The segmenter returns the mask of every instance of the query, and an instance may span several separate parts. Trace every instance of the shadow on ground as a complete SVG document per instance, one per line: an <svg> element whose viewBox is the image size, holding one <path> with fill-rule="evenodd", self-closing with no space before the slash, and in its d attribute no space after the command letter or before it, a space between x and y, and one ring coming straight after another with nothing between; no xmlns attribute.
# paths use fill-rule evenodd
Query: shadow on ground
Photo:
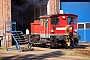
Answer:
<svg viewBox="0 0 90 60"><path fill-rule="evenodd" d="M39 56L37 56L33 54L29 54L22 56L18 55L7 57L2 58L2 60L41 60L52 57L56 57L64 55L61 51L54 51L56 52L52 52L45 54L43 54Z"/></svg>

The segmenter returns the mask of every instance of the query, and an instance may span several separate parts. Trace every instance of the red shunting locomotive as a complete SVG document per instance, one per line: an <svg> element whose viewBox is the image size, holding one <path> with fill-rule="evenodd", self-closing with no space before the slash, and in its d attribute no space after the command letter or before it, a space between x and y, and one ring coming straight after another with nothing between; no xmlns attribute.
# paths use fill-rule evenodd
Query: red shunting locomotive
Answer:
<svg viewBox="0 0 90 60"><path fill-rule="evenodd" d="M78 16L73 14L54 14L52 15L45 15L38 17L41 19L39 20L35 20L33 24L32 22L30 25L31 27L31 33L30 40L31 44L36 45L43 45L50 46L50 48L54 47L58 48L56 47L64 46L62 47L70 46L74 47L74 46L78 45L78 41L80 40L80 35L79 35L77 30Z"/></svg>

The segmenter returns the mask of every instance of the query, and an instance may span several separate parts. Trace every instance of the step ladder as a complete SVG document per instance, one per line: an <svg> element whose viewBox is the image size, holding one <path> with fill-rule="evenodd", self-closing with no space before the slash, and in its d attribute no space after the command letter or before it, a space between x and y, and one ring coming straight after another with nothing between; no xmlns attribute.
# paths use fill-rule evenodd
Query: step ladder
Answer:
<svg viewBox="0 0 90 60"><path fill-rule="evenodd" d="M14 40L15 44L17 50L22 51L30 50L34 50L34 48L32 48L30 43L26 38L22 31L16 31L16 22L6 21L5 24L5 41L6 39L6 33L11 33L13 39L11 40ZM7 43L6 41L6 47L7 51L10 49L7 47ZM7 25L9 28L10 29L7 29ZM26 46L21 46L23 45L28 45Z"/></svg>

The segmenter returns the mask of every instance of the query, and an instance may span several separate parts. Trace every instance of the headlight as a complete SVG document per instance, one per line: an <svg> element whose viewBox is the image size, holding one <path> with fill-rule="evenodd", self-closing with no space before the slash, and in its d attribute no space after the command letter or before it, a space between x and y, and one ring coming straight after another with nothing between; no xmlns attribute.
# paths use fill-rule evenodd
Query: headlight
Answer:
<svg viewBox="0 0 90 60"><path fill-rule="evenodd" d="M51 32L54 32L54 30L51 30Z"/></svg>
<svg viewBox="0 0 90 60"><path fill-rule="evenodd" d="M61 17L64 19L66 19L66 17L64 16Z"/></svg>
<svg viewBox="0 0 90 60"><path fill-rule="evenodd" d="M73 30L76 32L77 32L77 29Z"/></svg>

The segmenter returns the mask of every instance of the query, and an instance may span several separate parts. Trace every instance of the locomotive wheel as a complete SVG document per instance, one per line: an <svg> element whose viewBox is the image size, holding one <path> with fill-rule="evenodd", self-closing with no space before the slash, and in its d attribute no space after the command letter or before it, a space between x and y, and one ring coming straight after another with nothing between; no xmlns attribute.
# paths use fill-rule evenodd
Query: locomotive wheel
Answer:
<svg viewBox="0 0 90 60"><path fill-rule="evenodd" d="M78 44L78 39L76 38L74 38L74 46L77 46Z"/></svg>
<svg viewBox="0 0 90 60"><path fill-rule="evenodd" d="M60 43L61 43L61 47L64 48L66 47L66 41L65 40L61 40Z"/></svg>
<svg viewBox="0 0 90 60"><path fill-rule="evenodd" d="M73 47L74 47L74 40L71 40L70 43L71 43L70 46Z"/></svg>
<svg viewBox="0 0 90 60"><path fill-rule="evenodd" d="M50 48L57 48L58 47L58 43L56 37L57 36L51 36L50 43Z"/></svg>
<svg viewBox="0 0 90 60"><path fill-rule="evenodd" d="M54 40L50 40L50 48L54 48L54 44L55 46Z"/></svg>
<svg viewBox="0 0 90 60"><path fill-rule="evenodd" d="M50 48L58 48L58 44L55 43L54 40L51 40L50 43Z"/></svg>
<svg viewBox="0 0 90 60"><path fill-rule="evenodd" d="M55 44L54 47L57 48L58 48L58 44Z"/></svg>
<svg viewBox="0 0 90 60"><path fill-rule="evenodd" d="M66 49L73 49L74 47L74 40L71 40L70 42L70 46L66 45L65 48Z"/></svg>
<svg viewBox="0 0 90 60"><path fill-rule="evenodd" d="M67 46L65 45L60 46L63 48L64 48Z"/></svg>

